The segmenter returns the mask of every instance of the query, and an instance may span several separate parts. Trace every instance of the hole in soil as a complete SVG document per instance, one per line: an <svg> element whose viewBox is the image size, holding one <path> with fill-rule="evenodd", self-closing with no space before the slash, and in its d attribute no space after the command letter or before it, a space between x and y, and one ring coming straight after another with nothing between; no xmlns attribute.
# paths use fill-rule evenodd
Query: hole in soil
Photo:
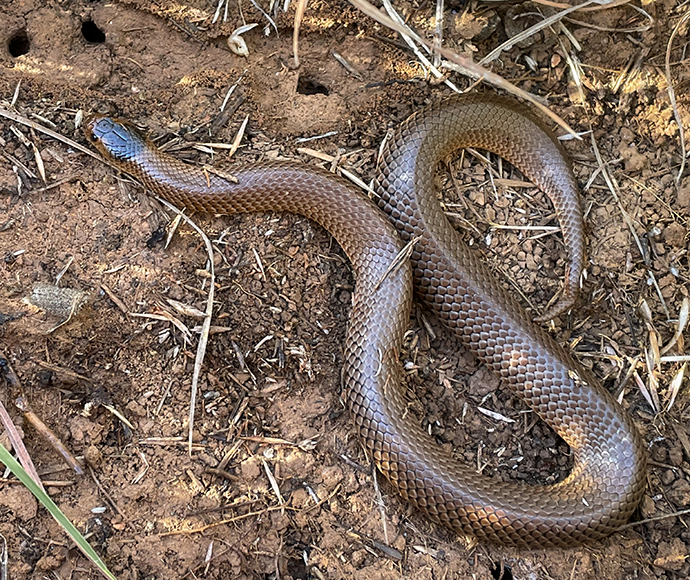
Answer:
<svg viewBox="0 0 690 580"><path fill-rule="evenodd" d="M105 42L106 38L104 32L100 30L96 24L93 21L89 20L82 23L81 31L84 38L87 42L94 43L101 43Z"/></svg>
<svg viewBox="0 0 690 580"><path fill-rule="evenodd" d="M514 580L512 573L511 567L503 562L497 562L491 570L492 577L496 580Z"/></svg>
<svg viewBox="0 0 690 580"><path fill-rule="evenodd" d="M297 87L297 93L305 95L321 94L328 95L329 91L326 87L319 83L311 79L300 76L298 80Z"/></svg>
<svg viewBox="0 0 690 580"><path fill-rule="evenodd" d="M13 34L8 41L8 49L11 55L16 58L28 53L30 48L30 41L27 33L25 29L21 29Z"/></svg>

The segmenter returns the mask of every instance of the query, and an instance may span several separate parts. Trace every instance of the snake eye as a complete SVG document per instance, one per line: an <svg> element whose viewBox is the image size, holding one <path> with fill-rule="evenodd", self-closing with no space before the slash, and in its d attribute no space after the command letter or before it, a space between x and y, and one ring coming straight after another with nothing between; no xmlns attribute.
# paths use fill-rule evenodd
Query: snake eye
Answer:
<svg viewBox="0 0 690 580"><path fill-rule="evenodd" d="M98 142L98 138L95 134L91 133L89 137L91 142L94 143Z"/></svg>

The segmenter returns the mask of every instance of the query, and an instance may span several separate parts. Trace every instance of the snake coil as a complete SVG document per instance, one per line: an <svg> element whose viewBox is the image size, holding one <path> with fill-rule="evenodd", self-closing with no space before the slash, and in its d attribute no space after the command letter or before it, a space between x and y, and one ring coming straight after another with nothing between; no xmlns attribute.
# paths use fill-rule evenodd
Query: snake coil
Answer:
<svg viewBox="0 0 690 580"><path fill-rule="evenodd" d="M360 435L378 467L402 495L436 521L485 540L524 547L566 547L607 536L628 519L639 503L644 489L646 457L642 441L632 421L600 384L527 315L518 303L491 274L478 253L468 249L446 219L434 192L433 177L438 162L456 149L469 146L486 149L507 159L553 199L571 261L562 299L543 318L567 310L575 298L583 263L584 241L576 183L561 147L545 126L518 103L501 97L467 96L448 99L418 113L402 124L384 150L377 178L378 209L343 180L326 171L293 163L262 163L235 170L237 183L183 163L160 151L127 122L95 116L86 127L87 136L113 165L141 180L147 188L179 206L216 214L269 211L298 213L318 222L334 236L350 259L357 283L345 349L344 394ZM409 318L413 282L418 293L470 350L489 367L570 445L574 455L574 469L564 481L547 487L520 485L481 476L443 452L417 423L407 418L398 354ZM409 265L395 262L404 242L415 240Z"/></svg>

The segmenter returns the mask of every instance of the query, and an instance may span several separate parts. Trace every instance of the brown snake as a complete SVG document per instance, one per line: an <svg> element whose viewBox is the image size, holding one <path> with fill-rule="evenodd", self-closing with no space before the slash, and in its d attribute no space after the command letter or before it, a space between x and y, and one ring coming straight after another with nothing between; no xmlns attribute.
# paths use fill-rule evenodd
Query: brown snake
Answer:
<svg viewBox="0 0 690 580"><path fill-rule="evenodd" d="M350 259L357 280L345 349L344 394L360 434L373 460L402 495L436 521L485 540L526 547L567 547L608 535L628 519L640 501L645 485L646 454L636 427L610 394L537 324L491 274L480 254L467 248L443 214L432 183L437 162L460 147L483 148L505 157L553 199L572 261L563 298L548 315L567 309L574 299L582 267L583 251L582 221L575 181L559 144L544 125L519 104L501 97L467 96L449 99L416 114L401 125L384 150L377 180L378 205L387 215L343 180L326 171L294 163L261 163L235 170L236 184L221 175L190 166L160 151L128 123L95 116L86 127L87 136L113 165L139 179L147 188L179 206L216 214L267 211L299 213L321 224L335 237ZM480 475L442 451L416 421L408 418L398 353L409 321L413 278L416 291L476 356L492 368L574 451L574 468L565 481L546 487L515 484ZM410 263L400 260L401 239L414 241Z"/></svg>

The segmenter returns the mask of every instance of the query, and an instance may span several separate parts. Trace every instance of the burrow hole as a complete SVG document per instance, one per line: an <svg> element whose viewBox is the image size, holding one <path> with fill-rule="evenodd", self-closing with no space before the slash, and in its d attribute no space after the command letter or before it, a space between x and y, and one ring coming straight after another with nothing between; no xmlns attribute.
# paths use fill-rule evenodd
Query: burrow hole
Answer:
<svg viewBox="0 0 690 580"><path fill-rule="evenodd" d="M299 94L308 95L320 94L329 95L329 90L325 86L307 77L300 76L298 80L297 87L297 91Z"/></svg>
<svg viewBox="0 0 690 580"><path fill-rule="evenodd" d="M492 567L491 571L492 577L496 580L514 580L511 567L504 563L502 566L500 561Z"/></svg>
<svg viewBox="0 0 690 580"><path fill-rule="evenodd" d="M106 39L105 34L92 20L87 20L82 23L81 31L84 38L87 42L92 43L104 43Z"/></svg>
<svg viewBox="0 0 690 580"><path fill-rule="evenodd" d="M16 58L28 53L30 49L30 40L26 29L21 29L14 33L10 38L8 42L8 49L12 57Z"/></svg>

